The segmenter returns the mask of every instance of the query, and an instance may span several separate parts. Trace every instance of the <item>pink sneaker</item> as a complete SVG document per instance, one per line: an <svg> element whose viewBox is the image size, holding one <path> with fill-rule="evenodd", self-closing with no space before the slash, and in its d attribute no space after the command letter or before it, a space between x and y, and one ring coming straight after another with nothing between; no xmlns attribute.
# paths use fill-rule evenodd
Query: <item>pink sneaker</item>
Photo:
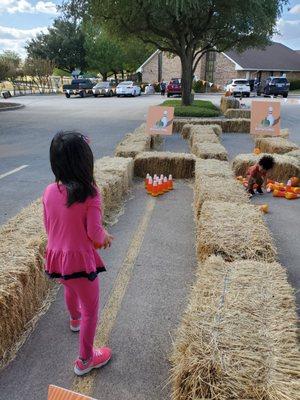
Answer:
<svg viewBox="0 0 300 400"><path fill-rule="evenodd" d="M70 319L70 327L71 331L76 332L80 331L80 327L81 321L79 318L78 320Z"/></svg>
<svg viewBox="0 0 300 400"><path fill-rule="evenodd" d="M85 361L84 361L79 358L75 361L74 371L76 375L82 376L83 375L89 372L93 369L95 368L99 368L107 364L111 358L112 353L110 348L106 347L104 347L100 348L94 349L93 355L89 360Z"/></svg>

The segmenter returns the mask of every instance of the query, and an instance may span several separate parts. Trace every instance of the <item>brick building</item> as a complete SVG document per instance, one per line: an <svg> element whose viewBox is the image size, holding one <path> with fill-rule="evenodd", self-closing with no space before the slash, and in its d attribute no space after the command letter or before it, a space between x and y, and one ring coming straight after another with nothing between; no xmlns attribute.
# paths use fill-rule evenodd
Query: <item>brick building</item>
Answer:
<svg viewBox="0 0 300 400"><path fill-rule="evenodd" d="M295 51L282 44L273 42L272 44L264 49L249 49L241 53L234 51L228 51L223 53L209 52L201 60L195 73L195 78L223 86L229 79L240 78L244 78L248 79L257 77L263 79L268 76L285 74L289 80L300 79L300 55L298 51ZM142 81L151 83L158 82L162 80L168 81L172 78L176 78L181 77L181 65L179 57L171 57L167 54L157 50L141 65L137 71L142 74Z"/></svg>

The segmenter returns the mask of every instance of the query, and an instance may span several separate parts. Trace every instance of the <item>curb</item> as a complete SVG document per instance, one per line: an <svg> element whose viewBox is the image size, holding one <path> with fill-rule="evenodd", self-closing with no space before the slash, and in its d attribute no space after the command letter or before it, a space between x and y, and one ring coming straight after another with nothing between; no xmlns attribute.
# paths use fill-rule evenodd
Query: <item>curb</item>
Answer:
<svg viewBox="0 0 300 400"><path fill-rule="evenodd" d="M14 105L6 107L3 108L0 108L0 112L4 111L8 111L20 109L26 106L24 104L14 103L10 103Z"/></svg>

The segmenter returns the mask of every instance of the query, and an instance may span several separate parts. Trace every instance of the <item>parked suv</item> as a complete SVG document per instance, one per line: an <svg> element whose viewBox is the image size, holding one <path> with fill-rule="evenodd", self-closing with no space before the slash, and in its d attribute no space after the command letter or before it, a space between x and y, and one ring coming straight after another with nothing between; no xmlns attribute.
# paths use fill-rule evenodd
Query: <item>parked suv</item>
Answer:
<svg viewBox="0 0 300 400"><path fill-rule="evenodd" d="M167 91L167 97L169 97L175 95L181 95L182 93L181 83L181 79L177 78L172 78L167 86L166 93Z"/></svg>
<svg viewBox="0 0 300 400"><path fill-rule="evenodd" d="M261 81L256 87L257 95L260 96L261 94L268 95L273 95L276 97L277 95L281 95L286 98L288 95L290 84L287 79L288 78L282 77L278 77L270 76L272 77L268 77L265 81Z"/></svg>
<svg viewBox="0 0 300 400"><path fill-rule="evenodd" d="M225 87L225 90L230 92L232 96L240 95L248 97L250 97L250 85L248 80L246 79L232 79L228 81Z"/></svg>

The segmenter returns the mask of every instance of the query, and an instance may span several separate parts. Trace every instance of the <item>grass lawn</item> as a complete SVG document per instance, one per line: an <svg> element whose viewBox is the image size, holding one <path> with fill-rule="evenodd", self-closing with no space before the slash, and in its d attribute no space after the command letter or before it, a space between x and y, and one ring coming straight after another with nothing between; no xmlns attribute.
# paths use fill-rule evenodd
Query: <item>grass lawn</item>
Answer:
<svg viewBox="0 0 300 400"><path fill-rule="evenodd" d="M297 90L290 90L289 93L292 94L300 94L300 89L295 89Z"/></svg>
<svg viewBox="0 0 300 400"><path fill-rule="evenodd" d="M194 100L191 106L181 106L181 100L166 100L160 105L165 106L170 106L174 107L174 115L182 117L216 117L220 115L220 111L213 103L209 101L199 100Z"/></svg>

